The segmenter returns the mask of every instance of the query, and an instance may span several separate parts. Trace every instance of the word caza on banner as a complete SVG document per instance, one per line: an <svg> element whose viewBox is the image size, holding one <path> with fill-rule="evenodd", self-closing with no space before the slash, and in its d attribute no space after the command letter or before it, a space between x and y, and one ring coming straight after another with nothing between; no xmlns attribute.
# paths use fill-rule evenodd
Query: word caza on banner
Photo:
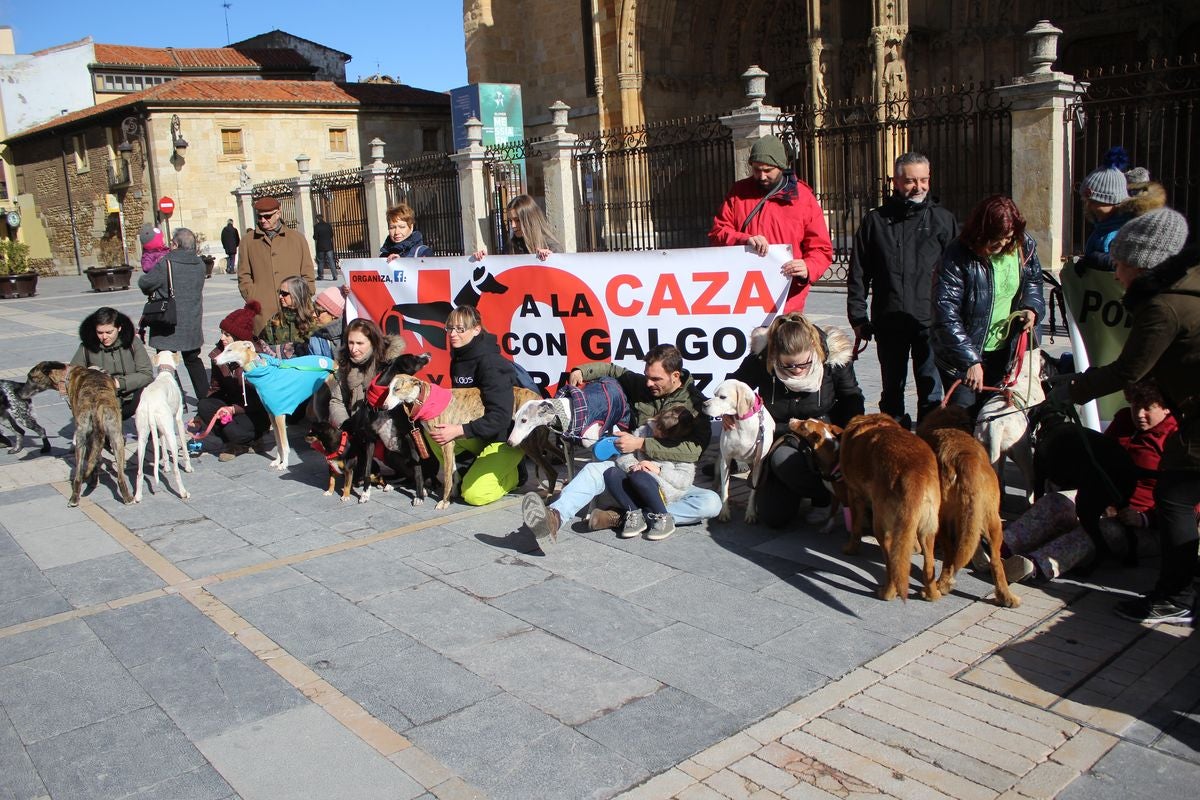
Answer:
<svg viewBox="0 0 1200 800"><path fill-rule="evenodd" d="M377 320L385 333L404 336L410 352L429 352L433 358L426 371L430 379L446 385L449 360L445 321L453 307L468 304L478 307L485 329L496 335L503 354L526 368L540 385L553 389L571 367L589 361L610 361L641 372L645 353L658 344L674 344L682 352L686 367L702 386L733 371L748 352L750 330L769 321L782 306L790 280L780 274L781 265L791 258L791 246L780 245L763 258L739 247L620 253L554 254L543 263L530 256L489 256L480 263L465 258L383 259L345 259L341 263L349 285L348 314Z"/></svg>

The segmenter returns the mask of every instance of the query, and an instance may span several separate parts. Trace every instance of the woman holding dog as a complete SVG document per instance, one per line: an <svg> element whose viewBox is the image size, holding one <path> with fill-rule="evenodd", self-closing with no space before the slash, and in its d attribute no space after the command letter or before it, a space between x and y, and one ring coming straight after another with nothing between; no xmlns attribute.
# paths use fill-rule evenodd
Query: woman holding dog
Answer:
<svg viewBox="0 0 1200 800"><path fill-rule="evenodd" d="M122 419L132 419L139 401L142 389L153 381L154 375L150 359L143 344L135 335L134 325L128 316L110 307L101 307L84 319L79 328L81 343L71 361L71 365L100 369L113 379L121 405Z"/></svg>
<svg viewBox="0 0 1200 800"><path fill-rule="evenodd" d="M832 498L825 484L810 447L787 429L789 419L817 418L843 427L853 416L864 413L864 399L853 368L852 345L841 330L816 327L799 312L778 316L768 328L755 330L751 336L752 352L729 378L742 381L758 392L765 407L783 433L771 447L756 496L759 520L770 527L778 528L786 525L796 516L802 498L811 498L812 506L805 521L811 523L823 521L829 516Z"/></svg>
<svg viewBox="0 0 1200 800"><path fill-rule="evenodd" d="M1194 621L1196 597L1193 581L1197 563L1197 531L1194 507L1200 502L1200 248L1183 249L1189 230L1183 215L1163 207L1126 222L1111 244L1110 253L1116 266L1115 279L1126 289L1123 304L1132 316L1132 326L1120 355L1112 363L1064 378L1049 394L1053 402L1081 404L1119 390L1147 376L1153 377L1178 419L1179 431L1166 441L1154 494L1162 557L1159 576L1153 589L1146 596L1116 604L1117 615L1139 622L1184 624Z"/></svg>
<svg viewBox="0 0 1200 800"><path fill-rule="evenodd" d="M385 336L374 321L364 318L352 320L345 328L344 343L339 354L337 372L327 380L326 385L329 389L328 417L330 424L341 428L368 398L368 393L372 383L388 362L404 353L405 347L403 339L397 336Z"/></svg>
<svg viewBox="0 0 1200 800"><path fill-rule="evenodd" d="M483 409L480 416L466 423L440 425L428 435L439 445L454 441L456 454L464 450L475 455L474 461L462 478L461 497L469 505L485 505L499 499L519 485L518 468L525 453L505 443L513 414L514 388L517 384L512 364L502 356L495 335L484 331L478 310L472 305L461 305L451 311L446 323L451 349L451 382L454 389L478 389ZM440 460L441 448L432 448Z"/></svg>
<svg viewBox="0 0 1200 800"><path fill-rule="evenodd" d="M999 387L1009 369L1021 330L1030 332L1030 347L1037 346L1033 338L1035 323L1045 315L1041 266L1033 238L1026 233L1026 221L1014 202L1004 195L993 195L983 200L972 210L958 238L947 247L934 274L932 343L948 401L977 413L990 387Z"/></svg>
<svg viewBox="0 0 1200 800"><path fill-rule="evenodd" d="M254 341L253 321L260 310L259 302L252 300L243 308L233 311L221 321L219 344L208 354L212 363L210 385L206 396L199 401L196 419L192 424L193 432L203 431L212 423L212 430L225 443L217 459L227 462L248 451L253 442L261 437L270 427L269 417L253 385L243 379L231 365L217 365L214 359L233 341Z"/></svg>

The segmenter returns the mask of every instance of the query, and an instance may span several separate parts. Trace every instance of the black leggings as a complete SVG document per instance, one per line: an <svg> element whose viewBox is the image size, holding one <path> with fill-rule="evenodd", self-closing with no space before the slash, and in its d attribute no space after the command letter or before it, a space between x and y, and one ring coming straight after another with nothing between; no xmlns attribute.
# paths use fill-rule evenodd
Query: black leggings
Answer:
<svg viewBox="0 0 1200 800"><path fill-rule="evenodd" d="M628 511L638 509L660 514L667 514L659 483L652 473L641 471L626 473L619 467L614 465L604 473L605 486L609 493L622 509Z"/></svg>
<svg viewBox="0 0 1200 800"><path fill-rule="evenodd" d="M218 420L214 425L212 431L228 444L249 445L268 430L270 423L264 410L259 413L236 413L228 424L223 424ZM197 416L205 428L217 410L229 404L219 397L205 397L199 401Z"/></svg>

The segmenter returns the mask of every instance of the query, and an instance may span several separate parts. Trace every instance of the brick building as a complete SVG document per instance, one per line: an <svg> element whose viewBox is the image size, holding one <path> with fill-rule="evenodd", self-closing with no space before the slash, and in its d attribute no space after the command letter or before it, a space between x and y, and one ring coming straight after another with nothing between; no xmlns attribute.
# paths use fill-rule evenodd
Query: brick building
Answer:
<svg viewBox="0 0 1200 800"><path fill-rule="evenodd" d="M33 208L22 208L28 226L44 230L49 252L33 254L39 269L48 272L75 271L77 246L80 267L134 262L138 254L136 231L143 222L153 219L158 197L171 196L177 205L170 224L186 226L214 241L227 218L238 216L231 190L252 175L256 181L295 176L297 155L308 155L313 173L356 167L368 160L370 140L378 136L388 142L387 157L396 161L449 146L449 96L402 85L320 81L181 77L77 111L9 136L6 142L17 192L32 199Z"/></svg>

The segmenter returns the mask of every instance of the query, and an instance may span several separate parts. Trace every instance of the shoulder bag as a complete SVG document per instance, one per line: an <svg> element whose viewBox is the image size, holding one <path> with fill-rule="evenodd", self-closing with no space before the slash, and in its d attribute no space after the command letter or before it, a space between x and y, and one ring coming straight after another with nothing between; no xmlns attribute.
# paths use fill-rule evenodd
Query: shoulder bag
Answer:
<svg viewBox="0 0 1200 800"><path fill-rule="evenodd" d="M172 267L168 254L165 258L168 272L167 293L165 297L151 297L145 305L142 314L142 322L152 328L173 327L177 324L177 310L173 287Z"/></svg>

